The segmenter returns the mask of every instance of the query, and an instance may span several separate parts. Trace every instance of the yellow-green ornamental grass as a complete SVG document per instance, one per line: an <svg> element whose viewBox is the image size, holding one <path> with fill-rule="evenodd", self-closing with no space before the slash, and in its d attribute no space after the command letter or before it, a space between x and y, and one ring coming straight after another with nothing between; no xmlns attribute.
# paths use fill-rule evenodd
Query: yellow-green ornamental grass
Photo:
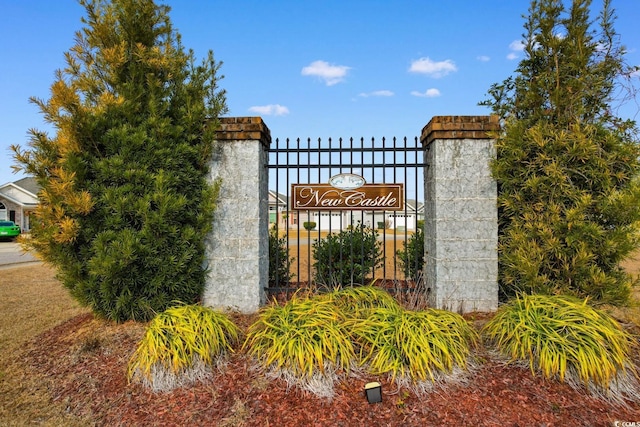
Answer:
<svg viewBox="0 0 640 427"><path fill-rule="evenodd" d="M146 332L129 362L128 375L129 380L137 380L155 391L167 391L179 386L185 385L211 375L211 369L225 353L233 351L233 344L237 342L240 330L226 315L209 308L197 305L183 305L168 309L154 318L150 323Z"/></svg>
<svg viewBox="0 0 640 427"><path fill-rule="evenodd" d="M448 311L432 309L421 311L411 311L400 308L381 307L371 310L368 317L348 322L360 347L360 355L363 364L367 364L372 374L389 374L394 379L408 378L412 381L434 381L442 375L452 373L455 367L465 369L472 347L478 339L477 333L462 316Z"/></svg>
<svg viewBox="0 0 640 427"><path fill-rule="evenodd" d="M513 361L523 360L528 362L533 373L539 372L546 378L557 378L572 385L591 387L596 394L614 394L607 397L618 400L622 397L638 399L637 375L629 359L634 341L631 335L623 330L617 321L605 313L588 305L585 301L566 296L520 295L501 308L482 330L484 334L502 353Z"/></svg>
<svg viewBox="0 0 640 427"><path fill-rule="evenodd" d="M315 371L323 372L327 363L348 370L355 354L348 332L341 321L341 314L337 307L330 300L319 298L294 298L283 306L275 305L269 306L262 310L258 320L250 326L243 348L247 349L249 354L258 357L265 366L274 365L279 368L285 368L300 376L312 376Z"/></svg>
<svg viewBox="0 0 640 427"><path fill-rule="evenodd" d="M282 377L288 382L321 396L331 397L337 370L348 371L355 358L354 348L338 307L328 298L295 297L284 305L271 305L262 309L258 319L249 328L243 348L258 360L261 366Z"/></svg>
<svg viewBox="0 0 640 427"><path fill-rule="evenodd" d="M433 309L414 311L403 308L385 290L370 286L347 288L319 295L297 295L284 305L273 304L262 308L257 319L248 329L242 349L256 360L269 376L282 378L290 384L311 392L320 397L332 397L335 382L345 375L355 375L365 370L374 375L388 375L400 387L406 387L418 393L429 391L439 383L464 380L472 359L472 351L479 338L478 332L460 315L449 311ZM502 307L481 331L487 340L513 361L527 361L533 372L564 381L575 387L585 386L596 395L621 402L627 399L640 400L640 384L630 356L635 340L611 316L588 305L586 301L560 296L521 295ZM129 380L138 380L155 391L168 390L209 376L212 368L237 342L240 331L226 315L205 307L192 305L171 308L152 320L129 365Z"/></svg>
<svg viewBox="0 0 640 427"><path fill-rule="evenodd" d="M285 372L285 379L320 396L331 397L333 383L338 378L337 371L348 374L355 365L361 365L374 374L385 374L418 381L431 380L440 376L437 371L451 372L455 366L465 368L471 345L477 340L477 333L460 315L440 310L428 310L424 312L412 312L401 308L385 290L369 286L349 288L314 297L295 298L283 306L272 305L263 309L258 320L250 327L243 347L265 367Z"/></svg>
<svg viewBox="0 0 640 427"><path fill-rule="evenodd" d="M393 296L383 289L375 286L363 286L359 287L350 287L339 289L321 296L322 298L331 300L339 309L345 319L366 318L372 309L381 308L399 308L399 305Z"/></svg>

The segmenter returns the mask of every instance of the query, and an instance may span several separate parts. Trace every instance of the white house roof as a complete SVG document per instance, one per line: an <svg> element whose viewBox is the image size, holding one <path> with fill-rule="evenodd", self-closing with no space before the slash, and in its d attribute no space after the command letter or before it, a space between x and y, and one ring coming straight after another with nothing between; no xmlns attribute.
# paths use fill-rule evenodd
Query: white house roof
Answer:
<svg viewBox="0 0 640 427"><path fill-rule="evenodd" d="M28 177L17 181L0 186L0 196L12 202L22 206L36 206L38 203L38 199L37 194L40 188L34 178Z"/></svg>
<svg viewBox="0 0 640 427"><path fill-rule="evenodd" d="M279 206L288 206L289 201L287 197L284 195L278 192L271 190L269 190L269 204L275 204Z"/></svg>

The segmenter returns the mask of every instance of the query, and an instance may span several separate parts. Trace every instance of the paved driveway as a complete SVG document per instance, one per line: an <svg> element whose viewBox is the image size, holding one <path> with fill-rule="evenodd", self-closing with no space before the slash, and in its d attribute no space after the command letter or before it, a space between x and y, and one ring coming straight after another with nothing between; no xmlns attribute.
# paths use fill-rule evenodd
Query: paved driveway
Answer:
<svg viewBox="0 0 640 427"><path fill-rule="evenodd" d="M19 244L14 242L0 241L0 268L5 267L11 267L26 263L35 262L39 261L31 254L23 252Z"/></svg>

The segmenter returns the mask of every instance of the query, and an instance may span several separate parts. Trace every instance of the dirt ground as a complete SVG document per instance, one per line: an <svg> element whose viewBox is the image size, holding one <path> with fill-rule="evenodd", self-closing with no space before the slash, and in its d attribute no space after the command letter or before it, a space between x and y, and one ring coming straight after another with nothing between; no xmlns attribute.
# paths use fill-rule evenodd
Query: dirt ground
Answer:
<svg viewBox="0 0 640 427"><path fill-rule="evenodd" d="M0 305L7 328L13 323L38 324L38 329L1 330L3 354L0 358L0 426L42 425L61 426L182 426L186 425L245 426L445 426L469 425L482 426L604 426L640 424L640 403L615 404L590 396L586 390L574 390L566 384L532 375L529 369L506 363L481 345L474 351L478 364L462 384L446 386L425 396L419 396L400 389L386 377L372 376L347 378L336 386L336 395L332 400L322 399L288 386L282 380L270 380L253 368L253 363L238 347L225 366L205 381L167 393L152 393L138 384L128 384L126 378L127 363L144 332L144 324L130 322L115 324L98 319L85 310L78 310L59 283L52 278L53 271L40 264L3 270L0 276L1 296L12 303ZM369 405L364 396L364 384L375 380L382 384L383 402ZM491 315L484 312L467 315L468 320L479 326ZM253 320L252 316L235 314L234 321L245 330ZM640 273L640 255L624 264L633 273ZM640 363L639 356L635 353L634 361ZM45 297L55 294L55 300ZM54 310L64 306L66 311ZM16 335L25 336L21 342Z"/></svg>
<svg viewBox="0 0 640 427"><path fill-rule="evenodd" d="M400 280L404 280L404 274L399 260L396 254L398 250L404 249L404 241L399 239L397 240L386 240L383 249L383 254L385 258L384 267L376 268L374 277L379 279L384 278L394 278ZM303 241L300 245L291 245L289 248L290 257L294 259L290 271L295 275L293 281L307 282L309 275L309 266L314 264L312 247L307 244Z"/></svg>
<svg viewBox="0 0 640 427"><path fill-rule="evenodd" d="M532 375L528 369L505 363L480 346L475 353L481 362L462 384L443 387L422 397L400 389L386 377L369 375L344 380L337 385L333 399L322 399L288 386L281 380L270 380L254 370L252 361L240 351L232 356L224 368L205 381L166 393L152 393L138 384L128 384L125 375L127 361L141 335L137 324L112 325L103 323L87 314L75 317L40 336L25 349L24 361L29 371L47 379L52 404L62 406L68 413L99 426L249 426L253 427L276 426L345 426L455 426L464 425L497 427L510 426L616 426L640 421L640 404L617 405L592 397L585 391L576 391L566 384ZM382 403L368 404L364 395L364 385L372 381L381 382L383 397Z"/></svg>
<svg viewBox="0 0 640 427"><path fill-rule="evenodd" d="M640 274L640 251L639 251L633 255L626 260L621 263L621 266L628 272L638 277Z"/></svg>

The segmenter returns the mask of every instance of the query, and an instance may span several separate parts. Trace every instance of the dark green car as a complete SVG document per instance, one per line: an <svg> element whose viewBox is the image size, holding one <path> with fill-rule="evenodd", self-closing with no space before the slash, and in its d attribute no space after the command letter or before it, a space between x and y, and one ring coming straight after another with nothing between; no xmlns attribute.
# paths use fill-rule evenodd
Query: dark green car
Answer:
<svg viewBox="0 0 640 427"><path fill-rule="evenodd" d="M0 239L13 239L20 235L21 231L20 227L16 225L13 221L0 221Z"/></svg>

